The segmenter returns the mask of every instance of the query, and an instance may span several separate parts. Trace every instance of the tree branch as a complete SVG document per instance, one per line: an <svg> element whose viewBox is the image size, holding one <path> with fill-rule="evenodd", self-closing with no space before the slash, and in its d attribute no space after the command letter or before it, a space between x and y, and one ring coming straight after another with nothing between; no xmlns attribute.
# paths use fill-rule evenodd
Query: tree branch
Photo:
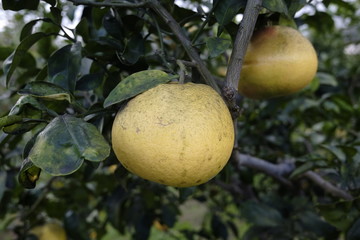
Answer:
<svg viewBox="0 0 360 240"><path fill-rule="evenodd" d="M287 186L292 186L292 183L287 179L283 176L289 175L295 168L295 167L294 163L290 162L285 162L277 164L274 164L270 162L245 154L240 153L236 150L234 150L233 156L238 166L238 167L243 166L258 170L263 172L270 176L271 176Z"/></svg>
<svg viewBox="0 0 360 240"><path fill-rule="evenodd" d="M258 15L261 9L262 4L262 0L254 0L252 1L247 1L247 2L243 18L239 26L237 34L233 45L233 49L231 54L226 76L225 81L225 86L223 89L223 93L229 104L232 111L239 111L235 101L237 97L238 93L238 84L240 77L244 57L253 32L254 30ZM234 113L235 117L239 114Z"/></svg>
<svg viewBox="0 0 360 240"><path fill-rule="evenodd" d="M144 1L137 3L129 2L122 0L108 0L100 2L96 2L95 0L68 0L71 2L75 5L86 5L102 7L104 6L111 7L119 7L136 8L143 7L147 5L148 1Z"/></svg>
<svg viewBox="0 0 360 240"><path fill-rule="evenodd" d="M238 167L243 166L251 168L257 170L261 171L272 177L273 177L285 185L292 186L292 184L285 176L289 175L295 168L294 163L290 162L285 162L277 164L272 163L265 160L261 159L245 154L240 153L238 150L234 150L233 154L233 158L234 158ZM303 176L309 179L319 186L325 191L333 195L334 196L342 198L346 200L352 200L353 196L347 192L335 186L321 177L321 176L313 171L308 171L303 174Z"/></svg>
<svg viewBox="0 0 360 240"><path fill-rule="evenodd" d="M206 83L215 89L218 93L222 93L221 92L212 75L196 50L192 45L190 40L183 31L181 27L166 9L156 0L152 0L148 2L148 6L160 16L170 28L175 35L183 46L185 50L191 59L196 63L198 70L204 79Z"/></svg>
<svg viewBox="0 0 360 240"><path fill-rule="evenodd" d="M304 176L311 180L316 184L322 188L326 191L335 196L340 197L347 200L352 200L353 198L353 196L347 192L340 189L333 185L329 182L324 179L318 174L313 171L308 171L303 174L303 176Z"/></svg>
<svg viewBox="0 0 360 240"><path fill-rule="evenodd" d="M188 55L194 63L195 62L198 70L204 79L206 83L212 87L220 94L221 92L212 75L196 50L192 45L190 40L183 31L181 27L166 9L156 0L151 0L143 1L139 3L133 3L127 2L123 0L109 0L101 2L97 2L89 0L68 0L77 5L87 5L98 6L121 7L135 8L140 7L149 7L161 17L168 25L179 41L183 46Z"/></svg>

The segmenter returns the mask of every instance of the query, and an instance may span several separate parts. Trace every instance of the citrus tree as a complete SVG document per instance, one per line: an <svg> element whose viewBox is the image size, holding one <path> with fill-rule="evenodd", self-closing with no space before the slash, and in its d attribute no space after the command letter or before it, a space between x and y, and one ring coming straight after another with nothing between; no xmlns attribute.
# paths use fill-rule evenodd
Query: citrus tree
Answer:
<svg viewBox="0 0 360 240"><path fill-rule="evenodd" d="M360 178L359 44L359 2L331 0L318 1L290 0L217 0L212 1L190 0L179 1L161 0L67 0L2 0L1 15L9 17L1 33L0 60L4 64L1 71L0 160L0 239L72 239L76 240L97 239L360 239L360 203L358 199ZM163 151L170 155L197 156L181 163L154 158ZM208 154L221 155L223 165L213 165L196 160ZM143 125L151 134L128 135L125 130L129 127L139 134ZM154 125L170 126L165 139ZM227 139L226 155L219 154L222 139ZM169 92L174 85L176 89L191 88L190 93ZM179 120L187 134L170 125ZM210 123L215 116L223 119L214 127ZM208 90L193 91L195 85ZM152 119L157 122L152 126L145 125ZM140 107L129 111L138 102ZM166 86L166 90L159 90L158 86ZM156 161L155 165L141 165ZM153 172L154 168L161 168L159 172ZM195 102L202 97L205 101Z"/></svg>

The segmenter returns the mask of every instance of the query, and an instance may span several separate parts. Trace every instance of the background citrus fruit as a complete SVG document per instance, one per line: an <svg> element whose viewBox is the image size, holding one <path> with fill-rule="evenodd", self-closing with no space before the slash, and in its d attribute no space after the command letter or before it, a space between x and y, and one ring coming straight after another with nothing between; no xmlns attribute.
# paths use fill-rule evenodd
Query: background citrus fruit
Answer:
<svg viewBox="0 0 360 240"><path fill-rule="evenodd" d="M244 96L255 99L265 99L292 94L300 90L310 83L316 73L318 64L317 55L312 45L309 40L302 36L300 32L292 28L283 26L269 26L261 29L255 32L248 47L244 62L238 87L239 92Z"/></svg>

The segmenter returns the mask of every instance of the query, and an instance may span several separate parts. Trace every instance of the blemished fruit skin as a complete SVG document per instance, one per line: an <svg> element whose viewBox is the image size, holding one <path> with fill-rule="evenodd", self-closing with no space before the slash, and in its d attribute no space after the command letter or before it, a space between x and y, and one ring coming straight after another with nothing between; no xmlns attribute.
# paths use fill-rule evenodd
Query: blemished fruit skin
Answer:
<svg viewBox="0 0 360 240"><path fill-rule="evenodd" d="M60 224L51 222L52 223L47 223L43 225L35 227L29 231L31 233L37 236L39 240L65 240L67 239L65 230L64 229Z"/></svg>
<svg viewBox="0 0 360 240"><path fill-rule="evenodd" d="M284 26L268 26L254 32L246 53L238 87L239 93L249 98L256 99L266 99L289 95L298 92L312 81L317 71L318 63L317 55L310 41L300 34L300 32L292 28Z"/></svg>
<svg viewBox="0 0 360 240"><path fill-rule="evenodd" d="M227 163L231 155L234 142L234 129L232 119L229 111L221 96L209 86L202 84L187 83L185 84L172 83L168 84L161 84L137 96L128 102L124 109L119 110L115 118L112 129L112 146L118 159L126 169L142 178L162 184L177 187L188 187L205 183L219 173Z"/></svg>

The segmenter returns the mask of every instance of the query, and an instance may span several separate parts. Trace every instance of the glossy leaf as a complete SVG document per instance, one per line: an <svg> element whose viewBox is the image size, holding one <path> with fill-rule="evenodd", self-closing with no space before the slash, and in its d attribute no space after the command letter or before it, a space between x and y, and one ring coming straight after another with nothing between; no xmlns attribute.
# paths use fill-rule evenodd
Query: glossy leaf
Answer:
<svg viewBox="0 0 360 240"><path fill-rule="evenodd" d="M70 93L57 85L47 82L31 82L26 85L24 89L19 90L19 94L24 95L29 95L34 97L43 98L49 100L65 100L71 103L72 99Z"/></svg>
<svg viewBox="0 0 360 240"><path fill-rule="evenodd" d="M55 52L50 58L48 62L48 70L49 82L53 83L62 87L63 88L72 92L75 90L75 86L76 82L81 66L81 60L82 56L81 52L82 48L80 43L74 43L76 44L71 44L64 47Z"/></svg>
<svg viewBox="0 0 360 240"><path fill-rule="evenodd" d="M148 70L135 73L122 80L110 93L108 97L106 98L104 103L104 107L108 107L114 104L119 103L130 98L135 96L141 93L162 83L166 83L177 76L172 76L162 71L158 70Z"/></svg>
<svg viewBox="0 0 360 240"><path fill-rule="evenodd" d="M335 146L327 145L322 145L321 147L327 150L335 156L339 161L344 162L346 161L346 156L344 152L343 152L341 148Z"/></svg>
<svg viewBox="0 0 360 240"><path fill-rule="evenodd" d="M30 152L28 157L36 166L53 175L68 175L80 168L84 160L87 160L97 162L102 161L107 158L110 152L110 147L95 126L80 119L67 115L63 115L53 119L48 125L37 137L34 145Z"/></svg>
<svg viewBox="0 0 360 240"><path fill-rule="evenodd" d="M52 19L44 18L38 18L40 19L36 19L29 22L22 28L20 36L20 41L24 40L27 37L31 35L34 27L38 22L50 22L51 20Z"/></svg>
<svg viewBox="0 0 360 240"><path fill-rule="evenodd" d="M50 9L51 13L52 16L55 22L55 23L60 24L61 24L62 19L61 10L59 8L55 7L51 7Z"/></svg>
<svg viewBox="0 0 360 240"><path fill-rule="evenodd" d="M27 119L29 120L24 120L20 123L17 123L10 125L4 127L3 130L5 133L15 135L20 135L25 133L31 130L40 123L38 120Z"/></svg>
<svg viewBox="0 0 360 240"><path fill-rule="evenodd" d="M357 220L356 220L354 224L351 227L347 233L346 240L355 240L360 239L360 219L359 219Z"/></svg>
<svg viewBox="0 0 360 240"><path fill-rule="evenodd" d="M4 62L4 72L6 76L6 85L8 85L12 76L13 73L20 63L22 59L30 47L38 41L43 38L50 36L49 34L39 32L28 36L23 39L16 49Z"/></svg>
<svg viewBox="0 0 360 240"><path fill-rule="evenodd" d="M103 25L105 29L108 33L110 35L117 39L122 39L123 35L122 31L123 27L120 22L116 19L116 17L109 13L103 18Z"/></svg>
<svg viewBox="0 0 360 240"><path fill-rule="evenodd" d="M231 47L231 40L217 37L210 37L212 38L207 38L206 43L209 50L209 54L211 58L217 57L218 56L223 53Z"/></svg>
<svg viewBox="0 0 360 240"><path fill-rule="evenodd" d="M85 91L93 90L100 86L102 82L104 77L104 73L92 73L83 76L77 81L76 86L76 90L80 90Z"/></svg>
<svg viewBox="0 0 360 240"><path fill-rule="evenodd" d="M43 105L39 102L34 97L30 96L21 96L15 104L10 111L9 115L16 115L21 113L29 109L29 107L33 107L32 108L44 111L46 110L45 106Z"/></svg>
<svg viewBox="0 0 360 240"><path fill-rule="evenodd" d="M325 204L319 204L317 207L321 214L325 219L326 221L334 226L338 229L342 231L347 231L351 226L360 216L360 212L357 206L359 206L359 199L356 199L352 201L340 201L335 203Z"/></svg>
<svg viewBox="0 0 360 240"><path fill-rule="evenodd" d="M5 126L11 125L15 123L18 123L22 121L22 117L21 116L13 115L8 115L10 116L5 116L0 118L0 129L4 127Z"/></svg>
<svg viewBox="0 0 360 240"><path fill-rule="evenodd" d="M85 43L87 43L89 40L90 39L89 26L88 20L86 18L82 18L80 22L78 24L75 29L76 34L81 35Z"/></svg>
<svg viewBox="0 0 360 240"><path fill-rule="evenodd" d="M291 15L290 17L289 12L286 3L285 4L284 0L266 0L268 1L263 1L263 7L273 12L278 12L283 14L291 18Z"/></svg>
<svg viewBox="0 0 360 240"><path fill-rule="evenodd" d="M121 56L126 62L130 64L134 64L144 55L145 51L145 42L141 35L137 34L136 34L130 38L127 42L124 53L122 54L121 55Z"/></svg>
<svg viewBox="0 0 360 240"><path fill-rule="evenodd" d="M245 218L249 221L258 226L269 227L275 227L281 224L283 220L281 215L279 211L264 204L252 202L247 202L242 205L242 213Z"/></svg>
<svg viewBox="0 0 360 240"><path fill-rule="evenodd" d="M36 184L36 182L39 178L41 171L41 169L35 166L29 159L25 159L22 164L18 178L19 181L21 185L25 188L30 189L35 188Z"/></svg>
<svg viewBox="0 0 360 240"><path fill-rule="evenodd" d="M218 2L219 3L214 3L214 5L216 4L215 12L215 16L220 26L224 26L231 22L238 13L241 8L245 7L246 3L246 1L240 0L217 0Z"/></svg>
<svg viewBox="0 0 360 240"><path fill-rule="evenodd" d="M295 1L291 0L287 2L288 4L288 8L289 14L290 16L294 16L296 12L306 5L306 0L297 0Z"/></svg>

